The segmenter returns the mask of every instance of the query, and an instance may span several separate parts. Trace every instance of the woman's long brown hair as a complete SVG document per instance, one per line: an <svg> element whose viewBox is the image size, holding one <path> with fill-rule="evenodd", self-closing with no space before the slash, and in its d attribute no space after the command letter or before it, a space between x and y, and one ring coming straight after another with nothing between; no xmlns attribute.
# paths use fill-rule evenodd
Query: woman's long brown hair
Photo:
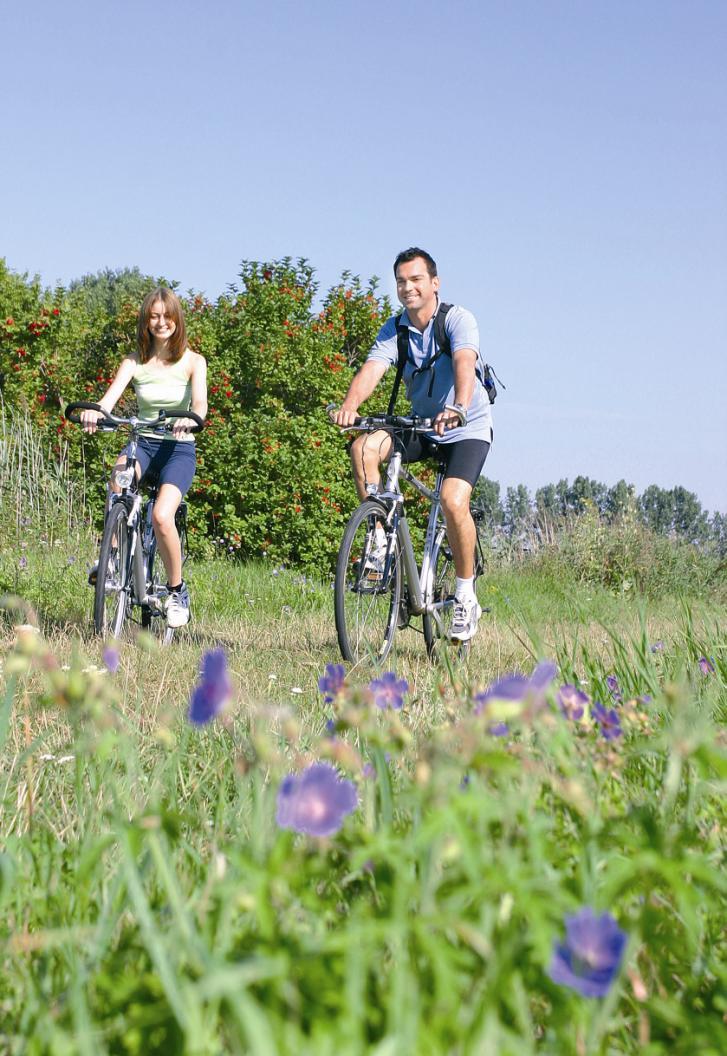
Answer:
<svg viewBox="0 0 727 1056"><path fill-rule="evenodd" d="M151 357L153 352L153 340L149 330L149 321L153 305L158 301L162 302L169 317L175 324L175 330L168 342L169 359L171 363L179 362L187 348L187 338L184 314L180 301L174 292L165 287L158 287L147 295L142 304L138 320L137 339L140 361L145 364Z"/></svg>

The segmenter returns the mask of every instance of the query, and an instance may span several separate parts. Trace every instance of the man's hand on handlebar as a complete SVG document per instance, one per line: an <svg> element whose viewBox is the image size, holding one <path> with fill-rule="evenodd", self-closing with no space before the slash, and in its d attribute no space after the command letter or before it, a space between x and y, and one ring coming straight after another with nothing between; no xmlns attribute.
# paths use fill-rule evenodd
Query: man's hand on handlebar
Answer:
<svg viewBox="0 0 727 1056"><path fill-rule="evenodd" d="M344 403L340 408L331 407L329 414L332 422L340 427L345 428L354 425L358 417L358 409L348 409Z"/></svg>
<svg viewBox="0 0 727 1056"><path fill-rule="evenodd" d="M439 412L432 423L432 427L437 436L442 436L451 429L455 429L462 425L462 417L455 411L450 411L447 407L444 411Z"/></svg>

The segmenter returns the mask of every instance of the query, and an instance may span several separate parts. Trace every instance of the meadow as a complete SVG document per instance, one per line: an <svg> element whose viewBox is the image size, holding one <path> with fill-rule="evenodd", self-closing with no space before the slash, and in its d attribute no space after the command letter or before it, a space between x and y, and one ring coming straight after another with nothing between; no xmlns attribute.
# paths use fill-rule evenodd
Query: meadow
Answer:
<svg viewBox="0 0 727 1056"><path fill-rule="evenodd" d="M84 493L26 437L2 448L0 671L0 1051L15 1054L435 1054L722 1054L727 1030L725 823L727 665L723 579L704 577L690 590L667 579L649 600L579 578L551 557L493 561L479 593L490 611L465 662L448 653L430 665L420 633L402 632L384 672L339 669L329 579L266 563L197 558L187 566L195 619L169 648L133 632L110 651L91 634L87 573L98 539L84 512Z"/></svg>

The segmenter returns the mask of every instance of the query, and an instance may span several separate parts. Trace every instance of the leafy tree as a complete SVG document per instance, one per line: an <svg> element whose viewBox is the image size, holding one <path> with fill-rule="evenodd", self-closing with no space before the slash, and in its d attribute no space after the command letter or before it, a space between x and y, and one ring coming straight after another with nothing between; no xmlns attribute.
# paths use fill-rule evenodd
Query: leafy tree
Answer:
<svg viewBox="0 0 727 1056"><path fill-rule="evenodd" d="M727 557L727 515L715 511L712 517L710 527L710 535L714 542L718 555L723 558Z"/></svg>
<svg viewBox="0 0 727 1056"><path fill-rule="evenodd" d="M594 504L600 512L605 502L606 486L585 476L579 475L574 479L572 487L567 490L568 506L575 513L582 513L589 502Z"/></svg>
<svg viewBox="0 0 727 1056"><path fill-rule="evenodd" d="M622 516L635 505L635 490L633 485L627 484L625 480L621 479L612 487L607 492L605 499L605 512L610 520L614 520Z"/></svg>
<svg viewBox="0 0 727 1056"><path fill-rule="evenodd" d="M532 522L532 504L528 489L525 485L519 484L515 488L507 487L504 509L506 528L511 534L521 530Z"/></svg>
<svg viewBox="0 0 727 1056"><path fill-rule="evenodd" d="M697 495L681 486L676 486L672 491L674 512L672 526L674 532L689 542L695 543L705 541L709 533L709 523L707 513L703 510Z"/></svg>
<svg viewBox="0 0 727 1056"><path fill-rule="evenodd" d="M562 512L558 498L556 486L551 483L537 489L535 495L535 504L538 514L542 515L546 515L552 519Z"/></svg>
<svg viewBox="0 0 727 1056"><path fill-rule="evenodd" d="M96 315L100 313L110 316L118 314L124 306L130 304L137 308L147 293L160 284L176 290L179 284L165 279L144 275L136 266L132 268L111 269L107 268L72 281L69 285L68 291L72 302L82 305L89 314Z"/></svg>
<svg viewBox="0 0 727 1056"><path fill-rule="evenodd" d="M653 531L658 534L667 535L671 530L674 518L674 498L673 493L656 485L650 485L643 493L638 501L644 523Z"/></svg>
<svg viewBox="0 0 727 1056"><path fill-rule="evenodd" d="M473 494L473 504L483 511L484 517L484 524L489 527L494 527L502 525L504 521L504 512L500 498L500 484L485 477L481 477L475 487Z"/></svg>
<svg viewBox="0 0 727 1056"><path fill-rule="evenodd" d="M558 510L561 516L565 517L571 509L569 498L569 483L567 479L563 478L555 485L555 491Z"/></svg>

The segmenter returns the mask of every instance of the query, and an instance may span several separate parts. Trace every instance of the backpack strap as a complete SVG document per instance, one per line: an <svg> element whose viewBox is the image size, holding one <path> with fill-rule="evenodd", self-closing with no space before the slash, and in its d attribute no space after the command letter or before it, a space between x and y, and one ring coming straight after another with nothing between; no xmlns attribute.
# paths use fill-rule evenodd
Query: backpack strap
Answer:
<svg viewBox="0 0 727 1056"><path fill-rule="evenodd" d="M478 354L475 369L476 376L480 383L484 387L490 403L494 403L497 393L497 389L492 375L496 378L495 372L490 365L484 362L482 356ZM451 345L445 329L445 317L452 305L441 304L434 323L434 329L435 339L441 354L451 355ZM429 395L431 395L433 380L432 378ZM430 362L430 366L437 357L436 355ZM504 390L505 385L497 378Z"/></svg>
<svg viewBox="0 0 727 1056"><path fill-rule="evenodd" d="M432 395L435 373L433 368L437 360L443 355L451 355L451 343L445 327L446 316L453 305L441 301L434 319L433 327L436 350L435 354L425 363L413 371L414 375L431 369L431 376L428 395ZM408 327L401 323L402 312L395 318L397 333L397 346L398 352L397 371L387 412L389 415L393 414L405 364L409 356L409 340Z"/></svg>
<svg viewBox="0 0 727 1056"><path fill-rule="evenodd" d="M451 347L449 337L446 331L445 324L446 316L452 306L452 304L440 303L434 322L434 335L438 350L435 356L431 361L432 364L441 354L451 355Z"/></svg>
<svg viewBox="0 0 727 1056"><path fill-rule="evenodd" d="M397 337L397 349L398 353L396 374L387 411L387 415L393 415L405 364L407 360L409 352L409 342L408 327L401 323L402 312L395 318Z"/></svg>

